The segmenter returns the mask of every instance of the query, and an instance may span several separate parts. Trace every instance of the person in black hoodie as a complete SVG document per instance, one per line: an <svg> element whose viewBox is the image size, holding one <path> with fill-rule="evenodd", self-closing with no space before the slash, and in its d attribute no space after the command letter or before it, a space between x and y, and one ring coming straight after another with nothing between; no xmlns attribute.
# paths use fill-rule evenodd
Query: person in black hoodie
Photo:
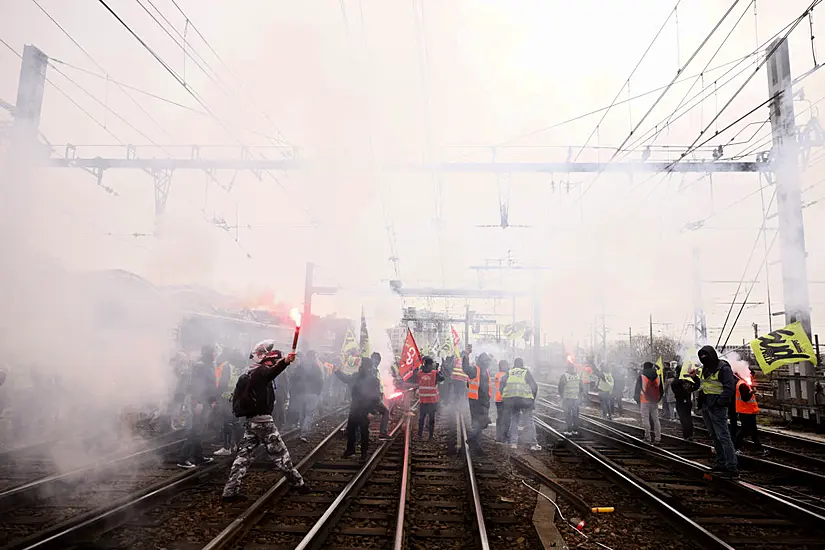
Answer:
<svg viewBox="0 0 825 550"><path fill-rule="evenodd" d="M285 358L281 358L281 353L276 349L274 340L264 340L255 346L249 356L251 363L246 371L239 379L233 393L233 412L236 417L242 417L246 419L244 435L223 491L223 500L246 500L239 492L241 482L252 462L254 452L260 444L264 445L275 467L281 470L294 488L305 494L310 492L310 488L293 464L287 448L273 420L272 413L275 401L274 379L286 369L295 359L295 354L291 353Z"/></svg>
<svg viewBox="0 0 825 550"><path fill-rule="evenodd" d="M212 462L213 458L204 458L203 453L202 438L208 422L210 409L214 407L218 398L218 390L215 379L215 367L214 363L216 354L214 346L202 346L201 359L193 366L190 379L191 407L189 428L187 434L187 438L182 448L178 466L182 468L193 468L200 464Z"/></svg>
<svg viewBox="0 0 825 550"><path fill-rule="evenodd" d="M661 426L658 411L658 404L662 397L663 391L663 386L655 365L650 362L644 362L641 374L637 377L635 389L635 399L640 405L641 417L645 440L657 443L661 442Z"/></svg>
<svg viewBox="0 0 825 550"><path fill-rule="evenodd" d="M690 380L686 380L678 376L671 385L671 389L675 398L675 406L678 418L681 425L683 436L686 440L693 441L694 429L692 413L692 394L694 383ZM681 365L677 369L677 374L681 372Z"/></svg>
<svg viewBox="0 0 825 550"><path fill-rule="evenodd" d="M361 459L365 460L367 456L369 447L369 413L375 411L381 403L382 397L378 378L375 376L372 359L366 357L361 359L358 372L354 374L346 374L336 369L335 374L339 379L351 388L351 398L349 415L346 428L347 438L347 446L343 456L347 458L355 454L356 431L360 436Z"/></svg>
<svg viewBox="0 0 825 550"><path fill-rule="evenodd" d="M698 384L697 397L698 403L701 408L705 425L712 437L716 453L714 459L713 469L724 477L734 478L738 477L738 466L734 447L729 429L728 418L728 411L735 394L736 383L730 364L726 361L719 358L715 349L711 346L704 346L698 351L698 356L703 366L701 372L694 371L691 376L694 382Z"/></svg>

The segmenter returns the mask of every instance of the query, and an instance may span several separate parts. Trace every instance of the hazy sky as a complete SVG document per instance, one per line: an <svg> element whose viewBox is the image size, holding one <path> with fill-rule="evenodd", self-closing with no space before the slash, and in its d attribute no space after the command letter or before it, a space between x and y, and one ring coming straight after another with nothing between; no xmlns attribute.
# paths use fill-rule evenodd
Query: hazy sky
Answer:
<svg viewBox="0 0 825 550"><path fill-rule="evenodd" d="M92 176L79 170L43 170L24 184L38 206L25 229L37 246L74 268L123 268L160 283L199 283L236 293L267 287L288 303L302 302L305 261L318 261L323 284L342 284L353 292L316 301L318 310L356 316L362 300L381 318L393 317L397 304L385 289L393 273L391 241L404 284L528 290L539 285L547 340L587 338L602 297L611 338L646 330L651 313L658 331L688 337L693 304L691 249L699 247L704 281L739 281L758 236L763 214L757 175L551 174L452 174L439 177L374 168L431 159L565 161L569 146L580 161L606 161L660 95L655 92L629 102L625 100L667 85L731 4L727 1L683 0L628 83L628 76L676 4L670 0L494 1L362 0L293 2L176 0L188 19L168 0L105 1L208 106L212 117L98 1L36 0L91 55L91 59L30 0L1 0L0 37L17 51L32 43L56 61L50 66L40 129L61 156L70 142L81 156L125 157L127 144L136 144L138 157L191 156L191 144L199 144L201 157L239 158L243 144L252 155L278 159L277 138L297 147L312 167L303 172L214 173L229 193L215 185L204 171L176 171L160 238L143 235L155 231L151 177L137 170L107 170L102 181L118 195L105 193ZM652 160L674 159L690 145L751 74L762 57L751 54L805 10L810 0L741 2L634 135L625 160L640 160L642 146L653 145ZM725 158L769 148L768 108L763 106L694 154L709 159L711 147L723 143ZM804 209L814 328L820 330L825 298L821 202ZM709 137L767 99L767 78L762 68L707 132ZM701 288L713 342L737 285L705 282ZM751 322L768 327L764 270L731 340L752 336ZM527 276L468 269L509 253L521 263L548 267L537 282ZM797 76L814 67L807 19L790 36L792 70ZM798 85L806 100L796 102L798 124L808 123L825 91L823 75L817 72ZM20 59L0 44L0 100L15 102ZM805 203L824 198L821 149L814 149L802 177ZM773 311L783 310L778 242L769 252L768 271ZM510 223L532 226L505 230L475 226L499 223L499 196L510 196ZM621 89L620 101L596 128L602 113L549 129L560 122L609 105ZM744 279L753 280L766 252L760 240ZM510 315L510 302L472 304L476 310ZM240 228L238 238L203 221L217 216ZM518 301L517 317L529 318L533 311L527 299ZM683 232L684 224L707 218L703 230ZM464 301L429 303L459 313ZM685 96L684 117L666 122ZM825 30L818 11L814 15L814 36ZM825 47L815 40L817 62L825 56ZM774 187L762 190L766 208ZM776 217L768 219L770 245Z"/></svg>

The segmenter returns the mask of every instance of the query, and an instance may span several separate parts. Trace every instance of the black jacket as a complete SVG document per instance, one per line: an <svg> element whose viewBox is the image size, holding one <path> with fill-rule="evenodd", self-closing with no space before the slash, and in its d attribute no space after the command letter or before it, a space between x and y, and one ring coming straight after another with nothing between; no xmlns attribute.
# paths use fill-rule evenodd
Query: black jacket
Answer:
<svg viewBox="0 0 825 550"><path fill-rule="evenodd" d="M253 412L248 417L256 416L271 415L275 404L275 388L273 383L274 379L286 369L288 365L285 359L282 359L272 367L258 366L248 370L249 379L247 391L251 401L254 405Z"/></svg>
<svg viewBox="0 0 825 550"><path fill-rule="evenodd" d="M704 346L700 351L700 359L706 354L706 359L702 360L702 365L701 379L703 380L708 378L718 371L719 372L718 379L721 383L723 387L721 394L717 395L707 395L700 391L698 399L700 405L710 408L720 407L727 408L731 406L735 395L736 380L733 374L730 364L725 360L719 358L715 349L711 346ZM700 384L700 378L694 374L693 379L695 383Z"/></svg>
<svg viewBox="0 0 825 550"><path fill-rule="evenodd" d="M368 369L362 368L355 374L346 374L340 371L335 371L335 374L341 381L350 386L351 390L351 394L350 413L356 412L361 413L374 411L379 405L383 397L381 393L379 380L372 371L371 365Z"/></svg>
<svg viewBox="0 0 825 550"><path fill-rule="evenodd" d="M307 394L319 395L323 392L324 380L323 372L317 363L310 361L303 361L290 379L290 391L294 394L300 393Z"/></svg>
<svg viewBox="0 0 825 550"><path fill-rule="evenodd" d="M213 363L200 360L192 367L190 383L190 391L194 402L204 404L209 404L217 402L219 393L216 385L215 374L215 367Z"/></svg>

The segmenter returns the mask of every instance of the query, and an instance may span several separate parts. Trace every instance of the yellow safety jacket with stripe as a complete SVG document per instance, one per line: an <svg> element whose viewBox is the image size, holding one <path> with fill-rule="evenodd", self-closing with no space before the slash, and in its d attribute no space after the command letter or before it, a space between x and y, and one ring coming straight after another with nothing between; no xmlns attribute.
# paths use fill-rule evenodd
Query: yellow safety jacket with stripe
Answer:
<svg viewBox="0 0 825 550"><path fill-rule="evenodd" d="M514 398L518 398L533 399L533 395L532 390L527 382L527 369L523 368L514 367L510 369L506 384L502 392L503 399Z"/></svg>

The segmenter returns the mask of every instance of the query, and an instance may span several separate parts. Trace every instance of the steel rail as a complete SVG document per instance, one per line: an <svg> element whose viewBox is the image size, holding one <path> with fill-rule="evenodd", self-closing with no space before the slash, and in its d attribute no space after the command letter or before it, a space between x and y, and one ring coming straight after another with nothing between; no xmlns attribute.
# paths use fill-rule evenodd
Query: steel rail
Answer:
<svg viewBox="0 0 825 550"><path fill-rule="evenodd" d="M795 523L800 523L820 529L825 529L825 517L811 510L804 508L754 484L739 480L727 480L714 475L708 466L683 457L665 449L654 447L635 437L603 423L585 418L585 422L600 430L605 431L613 435L606 435L595 430L587 430L596 437L608 442L645 455L666 461L673 467L689 475L700 476L713 483L718 483L719 489L740 499L757 499L763 502L765 506L786 517ZM550 418L557 422L564 422L559 419Z"/></svg>
<svg viewBox="0 0 825 550"><path fill-rule="evenodd" d="M535 425L557 439L564 441L577 454L590 460L597 465L619 484L633 493L639 494L649 501L653 509L662 513L675 528L687 536L701 544L703 548L733 550L733 547L729 545L683 514L643 485L634 480L623 472L615 468L595 453L563 435L539 418L535 418Z"/></svg>
<svg viewBox="0 0 825 550"><path fill-rule="evenodd" d="M217 472L227 464L227 460L218 460L208 466L191 469L145 488L105 506L69 519L43 531L11 543L0 550L40 550L53 548L59 550L69 547L74 543L85 540L94 535L99 535L117 527L134 515L135 509L141 509L154 505L191 486L197 485ZM296 428L283 433L283 439L291 439L299 435L300 430ZM320 418L326 418L342 413L346 408L338 408ZM328 438L333 436L343 427L344 422L335 428Z"/></svg>
<svg viewBox="0 0 825 550"><path fill-rule="evenodd" d="M289 489L286 477L281 477L268 491L253 503L214 538L204 546L202 550L216 550L226 548L230 546L243 535L266 513L270 506L285 494ZM302 475L318 458L319 456L344 427L347 421L344 421L333 430L295 466Z"/></svg>
<svg viewBox="0 0 825 550"><path fill-rule="evenodd" d="M128 462L140 463L167 452L175 447L183 444L187 440L183 438L153 447L148 448L126 455L117 456L107 461L99 461L64 473L51 475L4 490L0 494L0 511L5 511L33 495L50 493L52 488L82 476L92 471L99 470L103 471Z"/></svg>
<svg viewBox="0 0 825 550"><path fill-rule="evenodd" d="M760 432L777 441L798 446L806 446L813 452L821 452L825 454L825 441L821 441L807 437L786 433L769 427L759 426ZM825 460L810 455L771 445L763 442L761 447L775 457L784 457L802 462L806 462L810 465L825 470ZM701 415L692 414L694 421L698 421L701 425L695 426L695 430L708 434L707 429L703 426L704 421ZM676 427L680 426L678 422L662 418L662 422ZM597 402L598 394L588 393L591 402ZM554 388L558 386L540 381L539 385ZM629 401L624 402L636 408L636 403ZM745 440L745 445L749 447L753 444ZM631 413L638 414L638 410L630 409ZM755 458L747 456L746 460Z"/></svg>
<svg viewBox="0 0 825 550"><path fill-rule="evenodd" d="M775 474L779 473L793 479L804 480L806 484L825 492L825 475L810 471L786 464L772 461L764 458L740 455L736 458L743 466ZM632 432L636 434L643 433L642 427L608 421L586 414L580 414L580 418L594 426L609 428L610 433L622 433L635 438L634 444L641 445L659 452L671 452L658 447L651 447L650 444L627 432ZM686 447L707 452L709 457L712 447L709 445L694 441L690 441L667 434L661 434L662 440ZM561 410L554 404L540 399L539 404L557 410ZM811 458L811 463L824 462L818 459ZM809 458L805 455L799 455L803 461ZM674 453L673 457L684 458Z"/></svg>
<svg viewBox="0 0 825 550"><path fill-rule="evenodd" d="M350 501L360 490L390 447L397 433L406 422L409 428L409 418L400 420L389 434L390 438L382 442L356 474L342 490L296 547L294 550L316 550L322 548L327 538L345 511ZM405 439L409 442L409 429L407 429Z"/></svg>
<svg viewBox="0 0 825 550"><path fill-rule="evenodd" d="M410 477L411 433L411 416L406 415L405 430L404 455L403 460L401 485L398 508L394 541L394 550L404 550L405 546L405 539L404 535L405 531L405 515L409 489Z"/></svg>
<svg viewBox="0 0 825 550"><path fill-rule="evenodd" d="M480 546L481 550L490 550L490 546L486 529L478 486L476 479L469 447L466 443L467 439L466 425L462 414L459 418L459 425L456 429L460 431L462 437L465 461L470 487L471 496L473 503L475 520L478 527Z"/></svg>

